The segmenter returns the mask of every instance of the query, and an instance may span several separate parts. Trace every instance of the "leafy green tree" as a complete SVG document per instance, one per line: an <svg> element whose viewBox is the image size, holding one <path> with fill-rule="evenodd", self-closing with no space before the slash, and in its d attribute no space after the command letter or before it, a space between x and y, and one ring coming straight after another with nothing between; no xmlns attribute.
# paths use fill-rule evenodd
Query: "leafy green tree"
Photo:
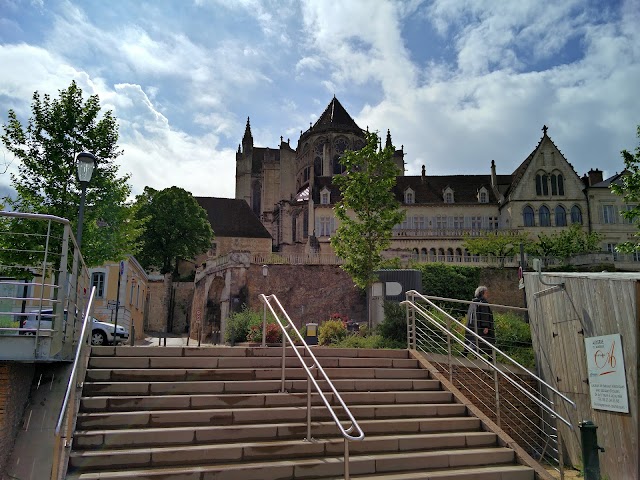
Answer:
<svg viewBox="0 0 640 480"><path fill-rule="evenodd" d="M635 149L635 153L628 152L626 149L621 152L627 172L628 173L622 176L620 185L612 184L611 188L614 193L623 196L625 202L629 204L636 204L632 208L622 212L623 217L637 224L639 230L640 228L640 143ZM626 242L618 245L617 250L622 252L629 253L636 251L640 251L640 232L635 233L635 237L639 240ZM637 136L640 140L640 124L637 127Z"/></svg>
<svg viewBox="0 0 640 480"><path fill-rule="evenodd" d="M350 274L355 284L364 290L376 280L375 271L383 262L382 253L390 244L393 227L402 221L405 213L401 210L392 190L396 183L396 178L400 173L392 159L393 147L389 145L383 150L378 151L378 135L374 133L367 133L366 146L358 151L347 151L340 160L345 169L345 174L333 177L334 183L340 188L342 199L333 209L340 223L335 235L331 239L331 243L337 255L344 259L343 269Z"/></svg>
<svg viewBox="0 0 640 480"><path fill-rule="evenodd" d="M463 245L471 254L475 254L483 256L493 256L501 258L513 256L519 249L519 245L522 243L526 245L530 244L530 239L526 233L508 233L496 231L487 233L481 236L475 237L467 236Z"/></svg>
<svg viewBox="0 0 640 480"><path fill-rule="evenodd" d="M539 254L545 257L553 257L567 259L576 255L591 253L601 251L600 244L602 235L596 232L586 233L580 224L573 224L571 227L549 235L542 233L538 235L538 241L530 245L529 250L530 253Z"/></svg>
<svg viewBox="0 0 640 480"><path fill-rule="evenodd" d="M114 160L123 153L118 146L118 125L111 111L101 111L99 96L93 95L84 100L82 90L73 81L68 88L59 91L59 98L52 98L47 93L42 98L38 92L34 92L30 116L25 129L14 110L9 110L7 123L2 125L2 141L7 149L19 162L18 173L11 175L12 186L17 192L16 198L4 198L9 207L15 211L48 214L69 219L76 232L81 189L77 176L76 155L82 151L89 151L97 157L97 164L87 189L82 251L86 262L91 266L123 257L127 253L136 253L139 224L133 218L131 205L125 203L131 191L127 176L118 177L118 168ZM26 222L13 221L10 228L19 230L26 228Z"/></svg>
<svg viewBox="0 0 640 480"><path fill-rule="evenodd" d="M211 245L214 235L205 210L198 204L192 194L181 188L175 186L158 191L146 186L142 195L137 197L137 215L138 219L145 222L145 228L140 238L141 242L141 250L138 256L139 261L144 268L157 268L162 273L176 272L179 260L189 260L206 251Z"/></svg>

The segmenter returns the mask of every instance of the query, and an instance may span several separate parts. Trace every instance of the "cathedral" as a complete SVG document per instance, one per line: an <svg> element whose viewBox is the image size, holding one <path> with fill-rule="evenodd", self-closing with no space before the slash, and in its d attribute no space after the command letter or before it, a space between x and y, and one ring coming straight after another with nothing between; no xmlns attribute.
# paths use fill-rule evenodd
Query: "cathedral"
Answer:
<svg viewBox="0 0 640 480"><path fill-rule="evenodd" d="M393 192L405 213L405 220L394 228L390 256L409 254L422 261L468 261L470 256L464 247L465 238L495 231L529 233L534 240L538 233L550 233L577 223L586 231L597 231L603 234L603 251L612 252L616 244L630 239L634 229L613 213L625 208L621 198L612 197L608 186L613 179L603 180L602 171L595 169L580 177L548 135L548 128L544 125L542 136L530 155L509 174L498 176L496 162L487 160L487 173L476 175L429 175L424 165L420 175L405 175L404 148L394 149L393 159L400 172ZM244 199L272 237L272 251L286 254L331 254L330 238L338 226L332 209L340 199L340 190L332 184L332 176L344 173L339 159L346 150L357 150L365 146L365 134L334 95L318 120L300 135L295 149L281 137L278 148L260 147L254 145L249 118L236 155L236 178L235 199ZM389 130L386 137L386 146L393 146Z"/></svg>

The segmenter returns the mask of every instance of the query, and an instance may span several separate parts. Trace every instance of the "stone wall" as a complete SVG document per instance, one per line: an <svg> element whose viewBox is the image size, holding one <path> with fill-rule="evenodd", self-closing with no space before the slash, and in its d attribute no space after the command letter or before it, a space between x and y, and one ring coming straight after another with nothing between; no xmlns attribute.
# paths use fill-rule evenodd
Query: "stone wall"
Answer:
<svg viewBox="0 0 640 480"><path fill-rule="evenodd" d="M366 306L366 297L353 283L351 277L338 266L328 265L269 265L267 277L262 275L262 265L251 265L247 274L247 281L248 293L247 298L249 307L255 309L261 308L258 294L275 294L278 298L295 323L299 326L306 323L325 321L333 312L347 315L350 319L362 322L367 321Z"/></svg>
<svg viewBox="0 0 640 480"><path fill-rule="evenodd" d="M166 276L165 279L159 279L149 280L148 287L149 296L147 304L148 310L145 327L145 332L158 332L163 331L166 325L169 302L169 297L167 293Z"/></svg>
<svg viewBox="0 0 640 480"><path fill-rule="evenodd" d="M0 363L0 477L4 471L10 453L13 447L14 441L21 423L25 405L27 404L30 388L35 370L33 364L11 363Z"/></svg>
<svg viewBox="0 0 640 480"><path fill-rule="evenodd" d="M177 334L186 333L190 319L191 309L194 291L194 286L193 282L173 282L174 298L174 305L172 315L172 327L171 332Z"/></svg>

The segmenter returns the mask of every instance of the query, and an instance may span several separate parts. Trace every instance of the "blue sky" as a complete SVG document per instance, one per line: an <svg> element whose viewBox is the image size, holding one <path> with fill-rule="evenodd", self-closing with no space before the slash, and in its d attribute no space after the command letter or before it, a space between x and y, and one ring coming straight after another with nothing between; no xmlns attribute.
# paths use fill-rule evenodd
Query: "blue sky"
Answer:
<svg viewBox="0 0 640 480"><path fill-rule="evenodd" d="M636 125L640 123L640 13L639 1L537 0L352 0L334 1L182 0L124 1L0 0L0 122L4 123L10 107L26 122L33 92L55 94L75 79L87 95L97 93L104 108L113 110L120 124L120 172L130 173L134 194L148 185L158 189L178 185L200 196L234 197L235 153L250 115L255 145L276 148L281 135L295 147L300 132L315 121L335 94L360 126L385 133L390 128L395 146L404 145L407 175L418 175L424 163L428 174L488 174L491 160L495 159L499 175L511 173L537 145L543 124L549 125L549 134L579 175L598 167L610 175L623 168L619 150L636 148ZM0 162L9 163L9 170L0 176L0 189L4 190L17 164L1 146Z"/></svg>

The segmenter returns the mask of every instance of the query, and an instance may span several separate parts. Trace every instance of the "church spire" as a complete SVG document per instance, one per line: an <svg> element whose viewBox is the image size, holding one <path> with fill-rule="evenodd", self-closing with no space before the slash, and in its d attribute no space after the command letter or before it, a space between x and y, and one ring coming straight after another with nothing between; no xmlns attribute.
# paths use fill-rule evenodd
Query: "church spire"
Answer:
<svg viewBox="0 0 640 480"><path fill-rule="evenodd" d="M251 150L253 146L253 138L252 136L249 117L247 117L247 119L244 136L243 135L242 144L243 150L246 151Z"/></svg>
<svg viewBox="0 0 640 480"><path fill-rule="evenodd" d="M385 148L393 147L392 141L391 138L390 130L389 128L387 132Z"/></svg>

